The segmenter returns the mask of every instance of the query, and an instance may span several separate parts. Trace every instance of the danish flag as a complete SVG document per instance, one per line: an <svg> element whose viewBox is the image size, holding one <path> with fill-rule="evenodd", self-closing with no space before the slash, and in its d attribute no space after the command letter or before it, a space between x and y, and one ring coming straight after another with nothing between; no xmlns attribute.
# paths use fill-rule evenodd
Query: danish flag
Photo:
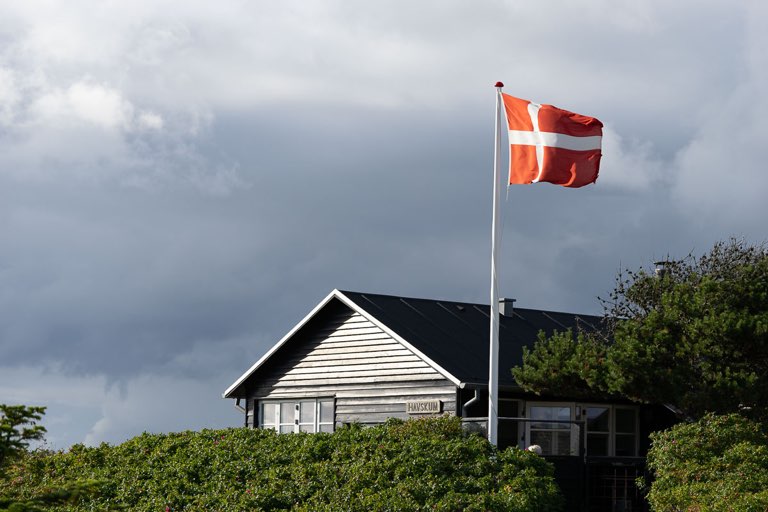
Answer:
<svg viewBox="0 0 768 512"><path fill-rule="evenodd" d="M573 113L550 105L542 105L501 93L507 121L510 147L510 163L509 184L526 184L540 182L547 182L567 187L576 188L593 183L597 180L601 155L602 123L596 118Z"/></svg>

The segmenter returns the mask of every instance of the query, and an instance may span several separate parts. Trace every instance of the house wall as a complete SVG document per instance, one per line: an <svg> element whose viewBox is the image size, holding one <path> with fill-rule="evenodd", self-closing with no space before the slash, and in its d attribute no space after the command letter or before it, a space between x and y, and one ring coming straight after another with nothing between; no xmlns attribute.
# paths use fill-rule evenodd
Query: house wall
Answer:
<svg viewBox="0 0 768 512"><path fill-rule="evenodd" d="M365 423L380 423L391 417L407 419L406 401L440 400L443 413L456 414L456 387L407 348L361 315L339 302L330 304L276 353L251 381L253 387L248 386L249 408L257 413L250 415L249 425L258 424L258 400L331 397L335 398L335 420L337 425L354 422Z"/></svg>

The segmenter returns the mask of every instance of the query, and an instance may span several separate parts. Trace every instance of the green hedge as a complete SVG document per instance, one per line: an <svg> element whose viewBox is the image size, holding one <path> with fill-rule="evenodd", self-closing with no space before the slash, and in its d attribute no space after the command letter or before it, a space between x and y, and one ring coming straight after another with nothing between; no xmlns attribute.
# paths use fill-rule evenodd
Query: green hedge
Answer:
<svg viewBox="0 0 768 512"><path fill-rule="evenodd" d="M648 467L656 474L648 498L654 511L696 511L763 512L768 510L768 439L758 423L752 422L736 414L720 416L710 414L695 423L681 424L668 430L652 434L652 446L647 457Z"/></svg>
<svg viewBox="0 0 768 512"><path fill-rule="evenodd" d="M119 509L134 511L247 511L270 510L319 511L471 510L516 511L553 511L562 509L562 499L552 477L553 469L544 459L518 449L496 450L482 437L464 432L457 417L394 422L373 428L348 427L331 434L300 434L278 435L271 431L248 429L207 430L169 434L144 434L117 446L106 445L90 448L78 444L65 452L37 451L29 454L8 469L7 478L0 483L0 495L23 500L76 481L101 481L99 492L61 510L88 511Z"/></svg>

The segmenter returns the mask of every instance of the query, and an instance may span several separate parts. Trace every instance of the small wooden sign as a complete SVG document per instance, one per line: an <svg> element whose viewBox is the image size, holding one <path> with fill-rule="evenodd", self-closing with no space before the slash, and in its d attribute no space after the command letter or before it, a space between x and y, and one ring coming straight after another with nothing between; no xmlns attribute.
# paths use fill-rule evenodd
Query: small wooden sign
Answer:
<svg viewBox="0 0 768 512"><path fill-rule="evenodd" d="M440 400L421 400L417 401L406 401L406 414L439 414L442 408L442 404Z"/></svg>

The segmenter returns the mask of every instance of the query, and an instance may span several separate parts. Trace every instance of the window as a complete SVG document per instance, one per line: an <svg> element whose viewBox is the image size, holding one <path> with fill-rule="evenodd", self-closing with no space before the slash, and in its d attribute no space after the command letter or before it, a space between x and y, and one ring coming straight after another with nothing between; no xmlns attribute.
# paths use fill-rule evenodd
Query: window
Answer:
<svg viewBox="0 0 768 512"><path fill-rule="evenodd" d="M572 418L572 407L568 405L553 405L549 406L533 405L529 407L528 415L532 420L528 425L529 437L529 444L541 446L543 455L570 455L578 453L572 447L572 427L570 422Z"/></svg>
<svg viewBox="0 0 768 512"><path fill-rule="evenodd" d="M610 453L610 408L606 406L585 406L582 413L586 415L586 427L587 431L586 448L587 454L594 456L608 456Z"/></svg>
<svg viewBox="0 0 768 512"><path fill-rule="evenodd" d="M615 456L637 456L637 441L638 437L637 432L638 423L637 416L637 409L622 407L615 407Z"/></svg>
<svg viewBox="0 0 768 512"><path fill-rule="evenodd" d="M518 432L518 422L513 420L499 420L498 431L498 447L503 448L510 446L517 446L519 441ZM499 418L509 417L510 418L519 416L519 402L516 400L501 398L499 400Z"/></svg>
<svg viewBox="0 0 768 512"><path fill-rule="evenodd" d="M300 400L276 401L262 401L260 405L259 428L276 430L280 433L306 432L310 433L319 432L334 432L334 401L330 399L302 399Z"/></svg>
<svg viewBox="0 0 768 512"><path fill-rule="evenodd" d="M543 455L579 455L582 441L587 456L604 457L608 456L625 457L634 457L638 455L639 424L637 407L602 404L587 404L571 402L559 403L539 403L526 403L526 417L530 419L527 423L524 445L541 445Z"/></svg>
<svg viewBox="0 0 768 512"><path fill-rule="evenodd" d="M638 434L638 408L627 406L619 406L588 404L577 404L577 416L581 410L581 419L585 421L586 427L586 455L591 456L606 456L629 457L637 456L638 452L637 446Z"/></svg>

